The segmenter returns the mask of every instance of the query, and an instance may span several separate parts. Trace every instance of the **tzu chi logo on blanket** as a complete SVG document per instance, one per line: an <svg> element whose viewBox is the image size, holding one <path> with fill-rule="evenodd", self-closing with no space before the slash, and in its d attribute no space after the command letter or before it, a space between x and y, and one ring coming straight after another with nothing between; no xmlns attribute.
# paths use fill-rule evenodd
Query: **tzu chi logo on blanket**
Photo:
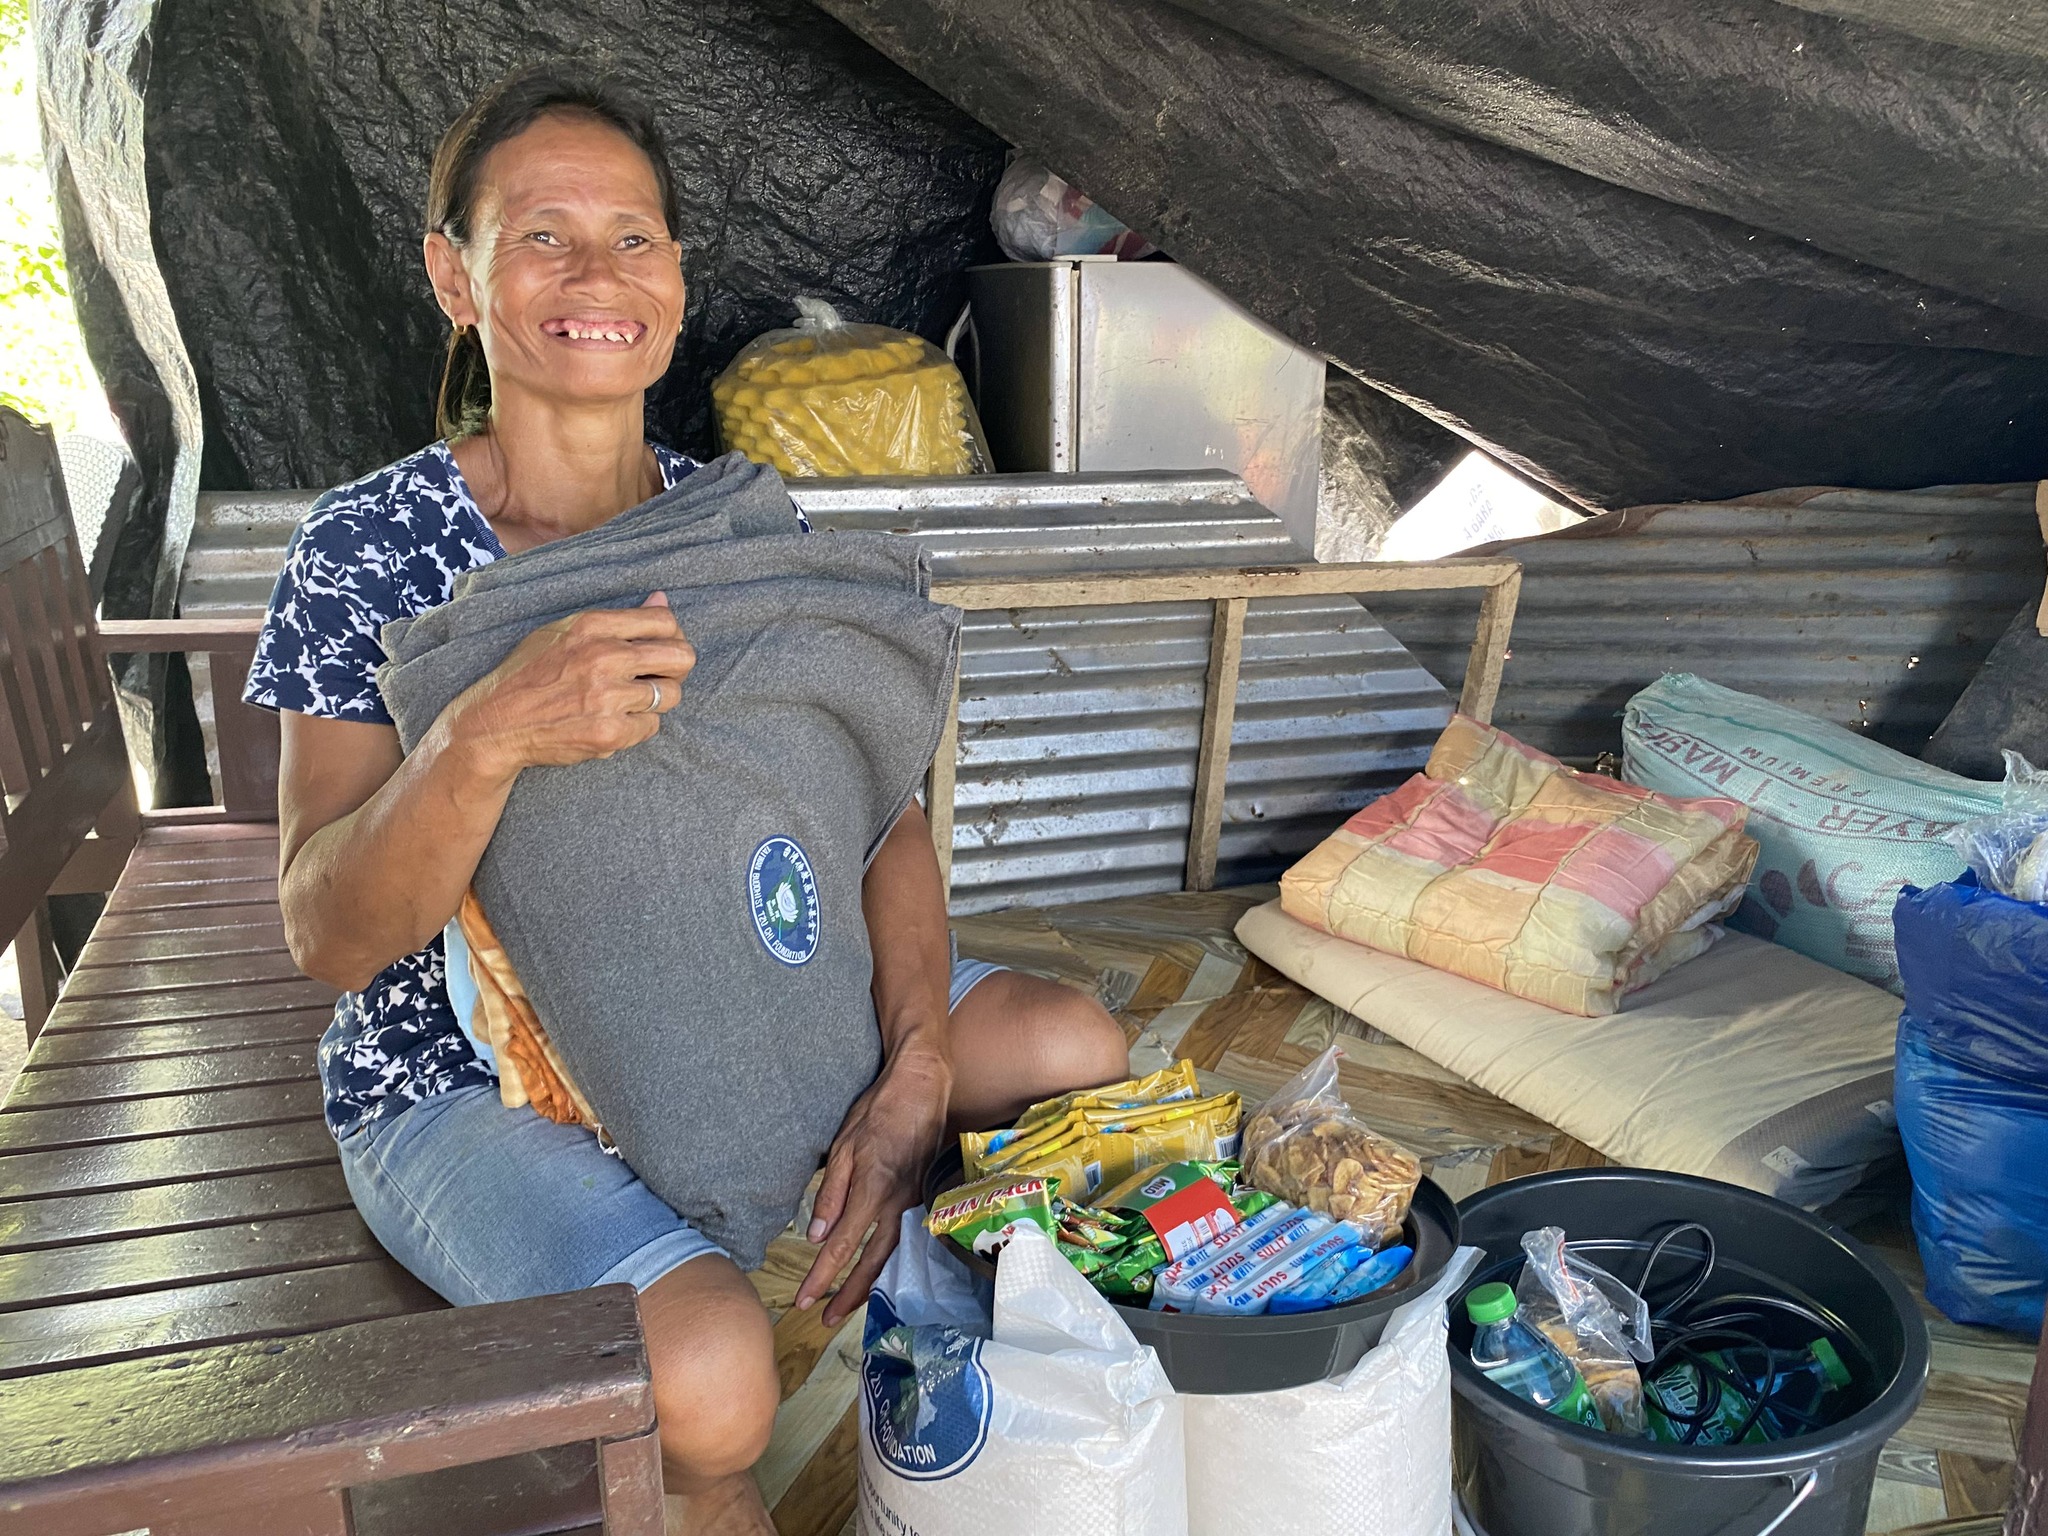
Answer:
<svg viewBox="0 0 2048 1536"><path fill-rule="evenodd" d="M748 885L750 908L760 939L773 958L789 966L803 965L816 954L821 937L820 904L814 873L806 853L792 838L777 836L766 839L755 850L749 862Z"/></svg>

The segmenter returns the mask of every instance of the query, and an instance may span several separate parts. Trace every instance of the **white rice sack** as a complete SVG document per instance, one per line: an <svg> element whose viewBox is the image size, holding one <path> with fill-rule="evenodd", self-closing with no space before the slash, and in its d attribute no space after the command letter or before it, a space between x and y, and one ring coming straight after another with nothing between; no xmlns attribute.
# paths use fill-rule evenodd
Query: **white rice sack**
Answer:
<svg viewBox="0 0 2048 1536"><path fill-rule="evenodd" d="M1461 1249L1430 1290L1391 1314L1380 1342L1343 1376L1275 1392L1181 1398L1186 1410L1189 1536L1241 1536L1287 1528L1275 1516L1276 1507L1294 1512L1297 1530L1359 1536L1451 1536L1451 1397L1445 1305L1483 1255L1478 1248Z"/></svg>
<svg viewBox="0 0 2048 1536"><path fill-rule="evenodd" d="M859 1531L867 1536L1185 1536L1188 1531L1182 1409L1153 1350L1139 1344L1115 1311L1036 1228L1022 1229L1003 1251L991 1318L968 1271L923 1230L923 1209L904 1215L901 1244L870 1296L860 1394Z"/></svg>

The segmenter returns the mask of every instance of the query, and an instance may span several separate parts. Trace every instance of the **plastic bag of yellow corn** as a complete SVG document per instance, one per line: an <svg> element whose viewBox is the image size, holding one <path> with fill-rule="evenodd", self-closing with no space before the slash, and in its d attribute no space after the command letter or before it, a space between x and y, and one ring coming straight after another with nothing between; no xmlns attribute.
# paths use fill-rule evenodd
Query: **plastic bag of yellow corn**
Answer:
<svg viewBox="0 0 2048 1536"><path fill-rule="evenodd" d="M824 301L799 297L797 326L768 332L748 344L713 384L714 408L725 447L775 467L784 477L837 477L867 475L962 475L991 469L979 423L958 370L943 352L914 335L880 325L847 323Z"/></svg>

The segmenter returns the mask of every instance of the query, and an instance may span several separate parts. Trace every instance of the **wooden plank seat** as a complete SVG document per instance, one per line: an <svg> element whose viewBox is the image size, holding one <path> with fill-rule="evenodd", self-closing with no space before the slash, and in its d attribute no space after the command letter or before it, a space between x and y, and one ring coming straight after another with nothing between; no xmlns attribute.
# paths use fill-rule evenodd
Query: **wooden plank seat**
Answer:
<svg viewBox="0 0 2048 1536"><path fill-rule="evenodd" d="M649 1373L630 1287L454 1311L386 1256L352 1206L324 1119L314 1053L337 994L298 973L286 946L277 890L275 718L217 696L223 805L168 814L137 811L105 655L183 649L211 653L216 678L245 675L254 641L253 623L95 622L49 435L0 410L0 934L16 935L33 1046L0 1111L0 1530L46 1533L437 1533L601 1531L656 1536L664 1519ZM43 902L48 893L106 891L106 909L61 987Z"/></svg>

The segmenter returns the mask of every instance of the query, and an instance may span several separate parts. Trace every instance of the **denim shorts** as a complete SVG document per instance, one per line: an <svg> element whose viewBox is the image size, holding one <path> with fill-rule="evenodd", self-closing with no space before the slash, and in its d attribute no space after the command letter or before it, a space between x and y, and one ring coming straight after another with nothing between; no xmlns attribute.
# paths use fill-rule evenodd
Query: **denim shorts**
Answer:
<svg viewBox="0 0 2048 1536"><path fill-rule="evenodd" d="M378 1241L406 1269L450 1302L460 1305L509 1300L623 1281L643 1290L691 1259L724 1251L679 1216L584 1127L554 1123L528 1108L505 1108L494 1085L472 1085L441 1093L362 1126L340 1140L340 1161L355 1204ZM949 1008L1000 966L954 959Z"/></svg>

